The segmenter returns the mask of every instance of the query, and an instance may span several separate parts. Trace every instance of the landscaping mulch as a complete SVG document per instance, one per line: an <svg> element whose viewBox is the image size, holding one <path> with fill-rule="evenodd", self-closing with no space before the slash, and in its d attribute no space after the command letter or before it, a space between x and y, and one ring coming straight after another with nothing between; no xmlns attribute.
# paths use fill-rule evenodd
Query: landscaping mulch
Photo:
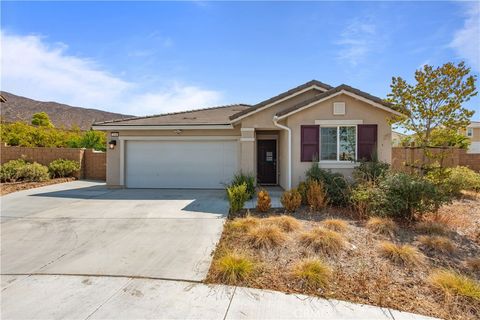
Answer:
<svg viewBox="0 0 480 320"><path fill-rule="evenodd" d="M207 283L222 283L221 279L214 269L215 261L227 252L238 251L250 257L256 262L257 268L252 276L235 284L256 288L276 290L291 293L298 293L373 305L447 319L480 319L480 301L455 295L451 295L431 286L428 280L431 271L437 268L450 269L480 281L480 273L467 268L465 260L480 256L480 195L471 194L444 207L434 216L429 216L425 219L436 219L449 226L450 230L445 236L454 242L456 249L454 253L450 254L430 252L417 241L420 234L416 232L413 224L403 223L394 237L379 235L373 233L365 227L365 222L355 218L355 213L348 209L328 208L319 213L311 213L307 207L292 215L302 223L302 229L287 233L288 239L283 245L273 248L253 248L247 241L245 232L232 231L227 224L214 254L212 266L206 280ZM339 218L348 222L349 230L343 233L348 245L340 253L328 255L314 252L300 243L299 238L301 233L320 225L325 218ZM327 287L315 290L307 287L292 275L292 265L301 259L307 257L320 258L332 267L333 275ZM412 245L425 255L425 262L415 266L397 265L381 256L378 249L379 244L385 240ZM276 210L268 214L258 213L254 210L248 213L255 217L283 214L284 210Z"/></svg>
<svg viewBox="0 0 480 320"><path fill-rule="evenodd" d="M67 178L57 178L48 180L41 182L20 182L4 183L0 183L0 195L4 195L15 192L23 190L31 189L51 185L61 183L68 182L76 180L75 178L69 177Z"/></svg>

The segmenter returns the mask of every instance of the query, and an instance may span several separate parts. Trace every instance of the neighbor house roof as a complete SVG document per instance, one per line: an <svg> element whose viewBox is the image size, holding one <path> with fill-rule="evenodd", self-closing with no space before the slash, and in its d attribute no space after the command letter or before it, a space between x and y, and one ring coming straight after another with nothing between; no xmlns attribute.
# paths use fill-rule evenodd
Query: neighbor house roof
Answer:
<svg viewBox="0 0 480 320"><path fill-rule="evenodd" d="M230 124L229 117L233 114L240 112L251 107L249 105L241 104L237 104L233 105L219 106L215 107L178 112L140 117L135 117L95 123L94 126L157 126L180 125L223 125Z"/></svg>
<svg viewBox="0 0 480 320"><path fill-rule="evenodd" d="M369 94L365 92L347 85L343 84L328 90L311 98L301 102L291 107L276 113L276 117L281 118L285 117L291 114L301 110L323 100L327 99L336 94L345 93L349 93L355 96L366 99L368 101L373 103L378 106L387 111L395 114L400 115L400 113L392 109L392 104L385 101L378 97Z"/></svg>
<svg viewBox="0 0 480 320"><path fill-rule="evenodd" d="M311 87L316 87L324 91L332 89L333 87L327 84L321 82L317 80L312 80L301 85L289 90L282 93L278 95L263 101L249 108L230 116L230 119L233 120L254 112L264 107L295 94Z"/></svg>

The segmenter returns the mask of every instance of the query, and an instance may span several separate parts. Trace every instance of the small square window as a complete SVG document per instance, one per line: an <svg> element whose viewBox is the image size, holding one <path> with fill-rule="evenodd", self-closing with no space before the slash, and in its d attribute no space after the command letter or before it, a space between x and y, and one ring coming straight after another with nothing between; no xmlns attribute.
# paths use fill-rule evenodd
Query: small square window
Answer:
<svg viewBox="0 0 480 320"><path fill-rule="evenodd" d="M473 135L473 128L467 128L467 137L472 137Z"/></svg>
<svg viewBox="0 0 480 320"><path fill-rule="evenodd" d="M345 102L334 102L333 105L333 115L345 115Z"/></svg>

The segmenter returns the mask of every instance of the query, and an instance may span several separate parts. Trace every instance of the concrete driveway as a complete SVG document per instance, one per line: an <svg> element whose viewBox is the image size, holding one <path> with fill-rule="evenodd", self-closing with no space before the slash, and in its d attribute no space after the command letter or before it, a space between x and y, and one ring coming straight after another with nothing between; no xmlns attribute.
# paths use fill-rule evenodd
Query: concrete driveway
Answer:
<svg viewBox="0 0 480 320"><path fill-rule="evenodd" d="M211 253L219 239L229 206L222 190L195 190L107 189L103 183L81 181L67 183L23 191L1 197L1 274L53 274L126 276L201 281L207 273L211 260Z"/></svg>

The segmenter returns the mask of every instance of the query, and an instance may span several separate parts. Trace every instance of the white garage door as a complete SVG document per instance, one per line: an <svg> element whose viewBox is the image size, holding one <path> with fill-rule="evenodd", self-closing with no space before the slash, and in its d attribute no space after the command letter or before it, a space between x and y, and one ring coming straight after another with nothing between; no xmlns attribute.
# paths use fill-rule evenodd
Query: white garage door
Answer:
<svg viewBox="0 0 480 320"><path fill-rule="evenodd" d="M238 153L239 145L238 141L216 140L196 140L194 141L126 141L125 160L125 180L127 188L223 188L223 183L227 183L238 169Z"/></svg>

